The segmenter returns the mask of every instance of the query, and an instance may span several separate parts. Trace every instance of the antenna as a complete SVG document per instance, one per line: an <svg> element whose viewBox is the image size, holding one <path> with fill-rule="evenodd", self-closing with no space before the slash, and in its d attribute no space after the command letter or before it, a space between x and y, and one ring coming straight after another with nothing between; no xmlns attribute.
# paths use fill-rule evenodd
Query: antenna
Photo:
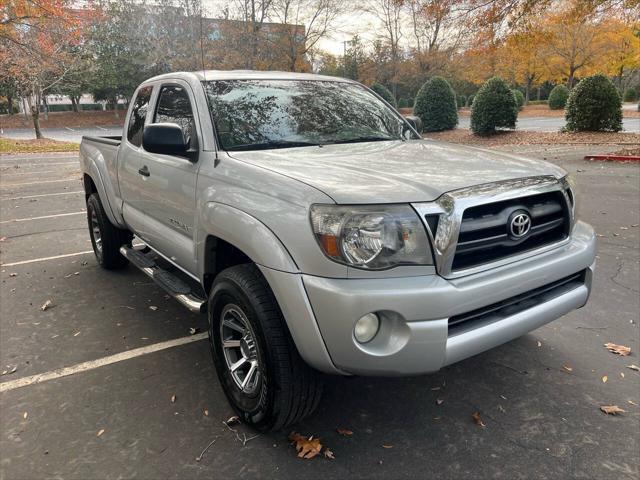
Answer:
<svg viewBox="0 0 640 480"><path fill-rule="evenodd" d="M206 73L204 57L203 36L203 4L202 0L200 0L199 5L200 3L200 40L201 60L204 80L206 81Z"/></svg>

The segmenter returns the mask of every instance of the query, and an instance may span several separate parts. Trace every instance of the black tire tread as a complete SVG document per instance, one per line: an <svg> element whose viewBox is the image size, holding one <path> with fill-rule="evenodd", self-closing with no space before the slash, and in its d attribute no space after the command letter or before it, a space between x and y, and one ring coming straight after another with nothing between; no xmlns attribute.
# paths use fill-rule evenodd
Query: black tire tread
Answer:
<svg viewBox="0 0 640 480"><path fill-rule="evenodd" d="M91 209L95 209L102 236L102 259L98 258L100 265L107 270L118 270L127 266L128 260L120 254L119 250L122 245L131 243L133 235L129 230L121 229L113 225L107 216L101 201L97 193L92 193L87 200L87 212L89 223L89 227L91 230Z"/></svg>
<svg viewBox="0 0 640 480"><path fill-rule="evenodd" d="M277 405L276 418L272 419L272 425L270 430L277 430L296 423L311 414L319 404L323 388L323 384L317 371L308 366L301 357L294 343L275 297L262 274L255 264L241 264L227 269L220 273L218 277L227 278L241 287L244 292L253 299L260 310L259 314L263 320L263 332L266 342L274 353L275 363L274 367L277 371L279 389L275 403Z"/></svg>

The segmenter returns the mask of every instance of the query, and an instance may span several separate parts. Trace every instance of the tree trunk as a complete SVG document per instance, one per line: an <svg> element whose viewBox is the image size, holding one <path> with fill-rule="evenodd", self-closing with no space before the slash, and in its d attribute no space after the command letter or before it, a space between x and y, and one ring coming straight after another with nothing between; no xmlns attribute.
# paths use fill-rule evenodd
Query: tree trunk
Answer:
<svg viewBox="0 0 640 480"><path fill-rule="evenodd" d="M72 110L77 113L79 110L78 106L79 100L76 96L71 95L70 97L72 104Z"/></svg>
<svg viewBox="0 0 640 480"><path fill-rule="evenodd" d="M8 96L7 94L8 108L8 113L9 115L13 115L14 112L13 107L13 97L10 93Z"/></svg>
<svg viewBox="0 0 640 480"><path fill-rule="evenodd" d="M113 106L114 104L114 114L116 119L119 119L118 105L118 101L116 97L114 100Z"/></svg>
<svg viewBox="0 0 640 480"><path fill-rule="evenodd" d="M525 89L525 98L524 105L528 105L530 98L530 92L532 84L532 79L529 77L526 82Z"/></svg>
<svg viewBox="0 0 640 480"><path fill-rule="evenodd" d="M37 139L42 139L43 137L40 126L39 115L39 106L36 101L35 104L31 106L31 111L34 127L36 138Z"/></svg>

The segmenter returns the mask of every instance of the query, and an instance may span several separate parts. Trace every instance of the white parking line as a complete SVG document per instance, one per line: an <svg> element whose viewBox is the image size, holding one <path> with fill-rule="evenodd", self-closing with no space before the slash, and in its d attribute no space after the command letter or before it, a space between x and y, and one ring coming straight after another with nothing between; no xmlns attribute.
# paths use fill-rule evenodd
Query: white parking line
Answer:
<svg viewBox="0 0 640 480"><path fill-rule="evenodd" d="M3 173L0 175L4 178L5 178L9 176L26 175L36 175L52 173L59 173L59 170L50 170L48 171L44 170L46 171L41 171L21 172Z"/></svg>
<svg viewBox="0 0 640 480"><path fill-rule="evenodd" d="M209 335L206 333L202 333L180 338L142 347L94 360L85 362L69 367L64 367L48 372L34 375L6 382L0 383L0 393L60 378L95 369L104 366L120 362L144 355L206 339Z"/></svg>
<svg viewBox="0 0 640 480"><path fill-rule="evenodd" d="M4 184L0 184L0 187L10 187L28 185L32 185L48 183L70 182L71 181L80 181L80 179L78 178L70 178L72 179L54 180L48 180L36 182L20 183Z"/></svg>
<svg viewBox="0 0 640 480"><path fill-rule="evenodd" d="M36 220L46 219L60 217L77 215L86 213L86 211L79 211L77 212L73 212L57 214L43 216L23 218L14 219L10 220L0 221L0 224L4 224L18 222L23 222L27 221Z"/></svg>
<svg viewBox="0 0 640 480"><path fill-rule="evenodd" d="M17 200L26 199L37 198L51 196L67 195L83 193L85 192L81 190L80 191L64 192L44 194L33 195L7 198L0 197L0 200L5 201Z"/></svg>
<svg viewBox="0 0 640 480"><path fill-rule="evenodd" d="M64 258L94 253L92 249L87 251L77 252L73 253L57 255L55 256L45 257L28 260L21 261L8 263L0 263L0 267L6 267L15 266L33 263Z"/></svg>

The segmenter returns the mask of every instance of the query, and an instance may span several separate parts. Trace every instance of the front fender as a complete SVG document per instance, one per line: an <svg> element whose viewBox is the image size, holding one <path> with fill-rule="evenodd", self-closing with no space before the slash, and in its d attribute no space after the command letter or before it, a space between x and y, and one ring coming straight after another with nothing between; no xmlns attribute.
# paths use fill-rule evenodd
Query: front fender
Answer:
<svg viewBox="0 0 640 480"><path fill-rule="evenodd" d="M254 217L239 209L217 202L207 202L201 210L198 225L197 247L200 279L204 276L205 266L203 260L206 256L205 248L207 235L212 235L229 243L239 249L251 259L254 263L272 269L292 273L300 272L298 267L286 248L274 233L265 225Z"/></svg>

